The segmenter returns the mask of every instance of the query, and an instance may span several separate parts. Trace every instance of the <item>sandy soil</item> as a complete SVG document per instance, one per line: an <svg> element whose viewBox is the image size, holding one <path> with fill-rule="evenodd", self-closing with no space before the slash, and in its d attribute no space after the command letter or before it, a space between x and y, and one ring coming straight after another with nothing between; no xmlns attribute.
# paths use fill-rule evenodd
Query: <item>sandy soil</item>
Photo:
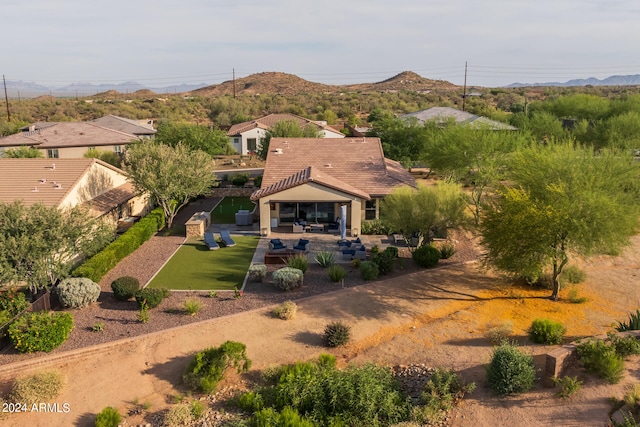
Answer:
<svg viewBox="0 0 640 427"><path fill-rule="evenodd" d="M92 425L96 413L106 406L115 406L125 413L135 407L135 403L148 402L151 409L127 418L127 425L146 424L157 425L160 415L173 402L173 397L187 392L180 384L181 373L194 352L230 339L245 343L255 371L272 365L310 359L328 350L322 346L321 334L326 323L339 318L352 326L353 340L350 346L333 351L342 363L419 364L435 367L451 367L459 371L467 381L477 381L478 387L450 416L448 424L455 426L483 426L606 425L612 397L621 398L628 384L640 382L640 363L637 357L627 362L627 372L622 382L614 386L575 370L585 383L578 395L566 401L555 397L556 390L538 387L526 394L505 398L494 397L486 387L484 367L490 360L492 347L483 336L490 323L508 320L514 324L514 337L534 356L538 367L542 368L547 347L530 345L526 339L526 329L534 318L548 317L560 320L567 326L569 339L607 332L616 320L623 320L639 306L640 236L636 236L631 247L618 258L602 257L582 263L588 274L588 280L579 286L580 293L590 300L584 304L570 304L565 298L557 303L544 299L550 291L514 288L472 264L461 264L430 270L298 300L298 316L289 322L276 319L265 308L182 326L104 346L87 357L63 352L19 368L9 365L0 368L0 380L5 387L16 374L51 368L61 371L68 379L67 387L56 403L70 403L69 413L38 413L12 414L0 422L8 426L41 426ZM223 385L223 391L242 385L246 380L235 377ZM206 402L214 409L217 404L208 398Z"/></svg>

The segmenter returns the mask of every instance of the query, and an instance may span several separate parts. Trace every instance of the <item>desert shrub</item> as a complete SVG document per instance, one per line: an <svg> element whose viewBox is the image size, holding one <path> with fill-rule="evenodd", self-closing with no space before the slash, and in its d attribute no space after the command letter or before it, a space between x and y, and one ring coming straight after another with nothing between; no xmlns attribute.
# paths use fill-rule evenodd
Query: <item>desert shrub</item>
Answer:
<svg viewBox="0 0 640 427"><path fill-rule="evenodd" d="M288 267L300 270L303 274L307 272L308 266L308 262L307 257L303 254L297 254L287 259L286 265Z"/></svg>
<svg viewBox="0 0 640 427"><path fill-rule="evenodd" d="M103 322L97 322L92 326L91 330L94 332L100 332L104 331L105 325Z"/></svg>
<svg viewBox="0 0 640 427"><path fill-rule="evenodd" d="M4 291L0 292L0 312L6 312L8 319L10 319L28 308L30 304L27 300L24 293L14 289ZM0 326L4 323L0 322Z"/></svg>
<svg viewBox="0 0 640 427"><path fill-rule="evenodd" d="M139 312L136 315L137 320L142 323L146 323L150 320L150 316L148 304L147 304L146 300L143 300L139 308Z"/></svg>
<svg viewBox="0 0 640 427"><path fill-rule="evenodd" d="M187 425L193 422L194 420L190 405L186 403L181 403L171 407L165 415L163 425L167 427L175 427Z"/></svg>
<svg viewBox="0 0 640 427"><path fill-rule="evenodd" d="M632 355L636 355L640 354L640 340L634 336L629 336L621 337L614 333L609 333L607 340L614 348L616 353L622 357L625 358Z"/></svg>
<svg viewBox="0 0 640 427"><path fill-rule="evenodd" d="M218 383L222 379L226 369L232 366L236 368L238 373L245 372L250 368L251 362L247 357L246 352L246 346L241 343L232 341L228 341L218 347L214 347L206 349L196 354L193 359L186 368L183 378L186 384L195 389L206 393L210 393L214 391Z"/></svg>
<svg viewBox="0 0 640 427"><path fill-rule="evenodd" d="M529 336L533 342L541 344L549 344L553 345L561 343L566 329L561 323L553 321L549 319L535 319L532 324L529 330Z"/></svg>
<svg viewBox="0 0 640 427"><path fill-rule="evenodd" d="M485 336L492 345L498 345L509 338L513 332L513 325L510 321L506 321L496 325L489 325L485 333Z"/></svg>
<svg viewBox="0 0 640 427"><path fill-rule="evenodd" d="M379 271L377 264L371 261L364 261L360 263L360 269L361 275L364 280L373 280L377 279Z"/></svg>
<svg viewBox="0 0 640 427"><path fill-rule="evenodd" d="M301 270L294 268L289 267L285 267L280 269L273 272L272 276L274 284L276 287L282 290L289 290L293 289L298 288L303 285L304 274Z"/></svg>
<svg viewBox="0 0 640 427"><path fill-rule="evenodd" d="M361 226L361 233L365 235L388 235L393 234L391 229L382 221L379 219L375 219L373 220L368 220L362 221Z"/></svg>
<svg viewBox="0 0 640 427"><path fill-rule="evenodd" d="M399 253L399 251L397 247L395 246L389 246L382 252L391 253L394 258L397 258Z"/></svg>
<svg viewBox="0 0 640 427"><path fill-rule="evenodd" d="M430 268L435 266L438 264L440 257L440 251L433 246L429 245L425 245L418 248L413 252L412 257L418 266L425 268Z"/></svg>
<svg viewBox="0 0 640 427"><path fill-rule="evenodd" d="M487 379L490 387L497 395L505 395L521 393L529 390L533 387L535 380L535 369L532 356L524 353L518 349L516 345L504 342L494 349L492 359L487 369Z"/></svg>
<svg viewBox="0 0 640 427"><path fill-rule="evenodd" d="M332 265L327 270L330 280L335 283L339 282L345 277L347 273L345 269L339 265Z"/></svg>
<svg viewBox="0 0 640 427"><path fill-rule="evenodd" d="M615 329L620 332L631 330L640 330L640 308L634 313L630 313L628 322L618 322L618 324Z"/></svg>
<svg viewBox="0 0 640 427"><path fill-rule="evenodd" d="M255 282L263 282L266 277L267 273L267 266L263 264L258 264L256 265L251 265L248 270L248 277L250 281Z"/></svg>
<svg viewBox="0 0 640 427"><path fill-rule="evenodd" d="M582 383L577 377L564 376L566 377L556 378L553 379L554 384L560 387L560 388L557 394L560 397L565 399L570 397L579 391Z"/></svg>
<svg viewBox="0 0 640 427"><path fill-rule="evenodd" d="M570 265L564 268L560 276L560 280L572 284L578 284L584 282L587 276L585 271L576 266Z"/></svg>
<svg viewBox="0 0 640 427"><path fill-rule="evenodd" d="M359 269L361 264L363 261L359 258L354 258L351 262L352 267L356 269Z"/></svg>
<svg viewBox="0 0 640 427"><path fill-rule="evenodd" d="M351 328L338 320L327 325L324 330L323 340L328 347L336 347L344 345L348 343L350 339Z"/></svg>
<svg viewBox="0 0 640 427"><path fill-rule="evenodd" d="M123 276L116 279L111 283L111 288L114 294L117 299L125 301L130 299L134 297L135 293L139 290L140 286L139 280L137 278L129 276Z"/></svg>
<svg viewBox="0 0 640 427"><path fill-rule="evenodd" d="M421 398L425 405L432 408L436 408L440 411L450 411L453 407L453 405L462 399L464 395L474 390L476 386L475 383L465 384L458 374L452 370L442 369L436 369L427 383L424 388Z"/></svg>
<svg viewBox="0 0 640 427"><path fill-rule="evenodd" d="M577 353L580 362L587 371L595 374L613 384L617 383L622 379L624 368L624 362L622 356L616 353L614 346L601 340L589 340L577 346Z"/></svg>
<svg viewBox="0 0 640 427"><path fill-rule="evenodd" d="M380 251L380 249L378 245L373 245L370 252L372 256L378 254Z"/></svg>
<svg viewBox="0 0 640 427"><path fill-rule="evenodd" d="M230 179L232 184L233 185L237 187L241 187L248 182L250 175L247 173L239 173L232 175Z"/></svg>
<svg viewBox="0 0 640 427"><path fill-rule="evenodd" d="M325 268L329 267L333 265L335 261L335 256L333 251L321 251L316 254L315 259L318 264L322 267Z"/></svg>
<svg viewBox="0 0 640 427"><path fill-rule="evenodd" d="M120 424L122 419L120 414L116 408L112 407L105 407L101 412L97 414L95 424L96 427L118 427Z"/></svg>
<svg viewBox="0 0 640 427"><path fill-rule="evenodd" d="M203 305L200 301L194 298L189 298L184 301L184 302L182 307L185 312L190 315L193 316L202 309Z"/></svg>
<svg viewBox="0 0 640 427"><path fill-rule="evenodd" d="M193 417L196 420L200 419L203 415L205 410L205 408L201 401L197 400L192 401L190 405L190 410Z"/></svg>
<svg viewBox="0 0 640 427"><path fill-rule="evenodd" d="M314 422L300 415L297 410L289 407L285 407L279 412L272 408L264 408L256 412L253 417L253 423L258 426L287 427L313 427L317 426Z"/></svg>
<svg viewBox="0 0 640 427"><path fill-rule="evenodd" d="M60 301L65 307L72 308L82 308L96 301L100 295L101 289L98 284L87 278L68 278L61 281L55 289Z"/></svg>
<svg viewBox="0 0 640 427"><path fill-rule="evenodd" d="M373 255L372 256L371 261L378 265L379 274L384 275L393 272L395 264L396 255L391 251L386 250Z"/></svg>
<svg viewBox="0 0 640 427"><path fill-rule="evenodd" d="M13 344L18 351L22 353L39 351L48 352L59 346L66 341L73 327L73 318L72 314L63 312L40 312L36 313L31 313L20 317L9 326L8 334Z"/></svg>
<svg viewBox="0 0 640 427"><path fill-rule="evenodd" d="M625 403L629 408L634 409L640 407L640 384L638 383L632 385L626 393L623 399Z"/></svg>
<svg viewBox="0 0 640 427"><path fill-rule="evenodd" d="M456 252L456 250L455 245L449 242L445 242L439 247L440 257L442 259L448 259L452 257Z"/></svg>
<svg viewBox="0 0 640 427"><path fill-rule="evenodd" d="M13 385L10 398L14 402L27 405L29 408L34 404L51 401L60 395L65 385L65 381L63 377L59 372L53 371L46 371L17 379Z"/></svg>
<svg viewBox="0 0 640 427"><path fill-rule="evenodd" d="M137 291L134 296L139 308L142 308L143 302L147 301L146 302L147 308L155 308L161 303L163 299L167 298L170 294L169 290L165 288L144 288Z"/></svg>
<svg viewBox="0 0 640 427"><path fill-rule="evenodd" d="M578 294L578 290L576 286L574 284L569 291L568 298L571 303L576 304L581 304L586 302L589 300L585 297L580 297Z"/></svg>
<svg viewBox="0 0 640 427"><path fill-rule="evenodd" d="M294 318L297 311L297 306L295 302L291 301L286 301L279 305L273 310L273 314L281 319L285 320L289 320Z"/></svg>
<svg viewBox="0 0 640 427"><path fill-rule="evenodd" d="M257 392L252 391L241 394L236 402L239 407L244 410L252 413L261 410L264 406L264 401L261 394Z"/></svg>

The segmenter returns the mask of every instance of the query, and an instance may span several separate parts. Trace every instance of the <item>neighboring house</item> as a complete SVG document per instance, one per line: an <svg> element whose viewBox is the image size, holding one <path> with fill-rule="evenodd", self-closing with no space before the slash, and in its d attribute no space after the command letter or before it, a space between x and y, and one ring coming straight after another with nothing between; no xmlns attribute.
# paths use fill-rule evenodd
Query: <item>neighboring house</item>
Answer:
<svg viewBox="0 0 640 427"><path fill-rule="evenodd" d="M103 217L115 222L123 218L145 215L150 208L150 202L146 196L139 196L123 171L111 165L96 159L89 158L69 159L20 159L2 158L0 164L0 202L9 203L21 199L26 207L40 202L49 207L57 207L62 208L83 205L89 208L91 214L96 217Z"/></svg>
<svg viewBox="0 0 640 427"><path fill-rule="evenodd" d="M507 124L489 119L485 117L479 116L449 107L434 107L401 116L399 117L407 119L414 117L420 122L435 121L442 123L452 120L456 123L461 124L466 124L474 128L485 128L493 130L516 130L518 129Z"/></svg>
<svg viewBox="0 0 640 427"><path fill-rule="evenodd" d="M337 139L295 138L271 138L261 188L253 193L251 197L259 206L261 235L270 235L271 228L284 224L292 224L297 219L302 219L309 223L331 224L340 216L341 205L347 205L347 211L346 225L352 236L360 234L362 220L379 218L379 201L400 185L416 186L415 179L398 162L385 158L380 139L371 137Z"/></svg>
<svg viewBox="0 0 640 427"><path fill-rule="evenodd" d="M56 159L61 158L82 158L91 147L101 151L112 151L118 154L122 153L127 145L139 141L141 138L133 134L106 128L91 122L38 122L22 129L19 133L0 138L0 153L10 149L26 146L35 148L41 151L46 158Z"/></svg>
<svg viewBox="0 0 640 427"><path fill-rule="evenodd" d="M154 138L157 131L153 126L153 120L148 119L140 120L133 120L113 115L108 115L91 121L90 122L102 127L134 135L142 139L150 139Z"/></svg>
<svg viewBox="0 0 640 427"><path fill-rule="evenodd" d="M276 123L283 121L293 121L297 123L303 128L309 125L316 127L321 133L324 138L344 138L345 135L329 126L324 122L313 121L302 117L291 114L270 114L268 115L251 121L235 124L230 128L227 134L234 149L239 153L243 155L249 154L256 151L265 135L267 130L271 129Z"/></svg>

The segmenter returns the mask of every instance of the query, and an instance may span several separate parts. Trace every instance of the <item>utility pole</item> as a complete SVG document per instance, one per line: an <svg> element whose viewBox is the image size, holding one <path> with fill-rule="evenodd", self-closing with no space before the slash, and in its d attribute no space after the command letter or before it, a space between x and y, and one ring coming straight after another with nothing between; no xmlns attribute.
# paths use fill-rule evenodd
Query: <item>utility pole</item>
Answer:
<svg viewBox="0 0 640 427"><path fill-rule="evenodd" d="M6 80L4 74L3 75L3 80L5 96L6 106L8 122L10 122L11 117L10 115L10 111L8 97L7 93Z"/></svg>
<svg viewBox="0 0 640 427"><path fill-rule="evenodd" d="M233 91L233 97L235 100L236 96L236 92L235 75L235 68L232 69Z"/></svg>
<svg viewBox="0 0 640 427"><path fill-rule="evenodd" d="M464 77L463 96L462 111L465 111L466 103L466 94L467 74L467 63L465 60L465 70Z"/></svg>

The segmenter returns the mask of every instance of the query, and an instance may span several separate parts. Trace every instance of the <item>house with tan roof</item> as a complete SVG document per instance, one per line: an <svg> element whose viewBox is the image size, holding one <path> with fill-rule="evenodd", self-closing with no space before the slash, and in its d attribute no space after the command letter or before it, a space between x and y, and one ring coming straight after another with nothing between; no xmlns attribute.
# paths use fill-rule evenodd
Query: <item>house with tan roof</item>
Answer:
<svg viewBox="0 0 640 427"><path fill-rule="evenodd" d="M264 139L267 131L273 127L276 123L284 121L294 121L302 128L310 125L316 127L324 138L345 138L344 134L329 126L324 122L313 121L293 114L269 114L269 115L253 120L233 125L227 133L232 145L237 152L244 155L249 154L256 151L260 144L262 139Z"/></svg>
<svg viewBox="0 0 640 427"><path fill-rule="evenodd" d="M57 207L62 209L79 205L86 206L94 217L102 217L115 221L128 217L141 216L147 213L151 206L148 197L139 195L122 170L100 160L91 158L65 159L23 159L1 158L0 166L0 202L9 203L20 199L26 207L40 202L49 207Z"/></svg>
<svg viewBox="0 0 640 427"><path fill-rule="evenodd" d="M261 235L269 235L274 227L292 225L301 220L309 224L320 224L320 230L334 223L340 215L342 205L347 205L347 217L339 220L344 221L352 237L360 234L362 221L379 218L380 201L397 187L405 185L416 187L415 179L398 162L385 158L380 139L372 137L353 138L271 138L261 186L250 198L259 205Z"/></svg>
<svg viewBox="0 0 640 427"><path fill-rule="evenodd" d="M112 115L107 115L93 120L90 122L102 127L134 135L142 139L153 139L157 131L153 125L154 121L150 119L136 120L128 119L123 117Z"/></svg>
<svg viewBox="0 0 640 427"><path fill-rule="evenodd" d="M24 128L19 133L0 138L0 153L10 149L22 147L32 147L41 151L46 158L55 159L62 158L81 158L91 147L101 151L112 151L118 154L122 153L127 145L138 141L142 139L137 135L104 127L92 122L39 122Z"/></svg>

